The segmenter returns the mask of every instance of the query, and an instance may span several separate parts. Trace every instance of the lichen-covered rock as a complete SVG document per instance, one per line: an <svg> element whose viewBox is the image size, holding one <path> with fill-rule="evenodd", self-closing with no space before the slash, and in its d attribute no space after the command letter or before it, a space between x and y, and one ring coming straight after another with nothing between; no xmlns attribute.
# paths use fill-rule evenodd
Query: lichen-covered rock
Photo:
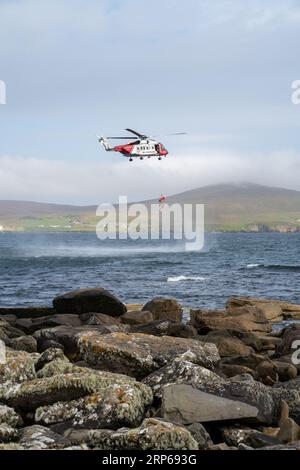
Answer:
<svg viewBox="0 0 300 470"><path fill-rule="evenodd" d="M36 353L31 354L24 351L17 351L11 350L7 348L6 353L6 364L0 364L0 384L3 384L7 382L18 383L25 382L23 381L31 380L36 377L35 367L35 363L39 357Z"/></svg>
<svg viewBox="0 0 300 470"><path fill-rule="evenodd" d="M88 428L92 429L105 428L116 429L122 426L137 426L142 420L145 412L145 408L152 403L152 392L150 388L137 382L118 384L113 384L109 386L100 393L95 393L79 399L66 402L59 402L49 406L42 407L37 409L35 415L35 422L49 426L50 425L61 423L63 424L56 429L69 428Z"/></svg>
<svg viewBox="0 0 300 470"><path fill-rule="evenodd" d="M101 313L92 312L88 312L80 315L80 319L84 324L89 325L119 325L120 323L120 318L122 317L115 317Z"/></svg>
<svg viewBox="0 0 300 470"><path fill-rule="evenodd" d="M255 449L275 445L280 445L282 442L277 438L263 433L245 426L239 426L227 427L222 428L222 436L225 442L230 446L234 446L238 447L242 444L249 446Z"/></svg>
<svg viewBox="0 0 300 470"><path fill-rule="evenodd" d="M59 360L69 362L68 358L66 357L61 349L57 348L49 348L42 353L39 358L35 365L36 372L43 368L46 364L51 362L55 360Z"/></svg>
<svg viewBox="0 0 300 470"><path fill-rule="evenodd" d="M37 377L40 378L44 378L51 377L58 374L65 374L70 373L72 372L74 367L72 363L67 360L62 360L58 359L48 363L41 369L37 372Z"/></svg>
<svg viewBox="0 0 300 470"><path fill-rule="evenodd" d="M138 378L144 377L153 371L167 364L183 353L189 350L192 351L195 357L195 362L209 368L214 368L218 363L220 359L216 346L212 344L206 343L191 339L168 337L159 337L148 335L128 333L114 333L107 335L100 335L94 332L90 332L81 334L78 339L78 345L82 359L92 366L96 366L101 369L121 373Z"/></svg>
<svg viewBox="0 0 300 470"><path fill-rule="evenodd" d="M80 314L88 312L93 312L102 313L113 316L119 316L125 313L127 309L123 303L108 291L102 288L93 288L91 289L82 289L73 291L56 297L53 301L53 306L58 313L67 313Z"/></svg>
<svg viewBox="0 0 300 470"><path fill-rule="evenodd" d="M96 448L100 450L198 450L198 444L189 431L185 428L171 423L156 419L152 418L144 420L140 427L133 429L128 429L124 428L117 431L105 430L92 430L84 432L74 430L70 430L66 435L73 443L81 443L83 438L89 447Z"/></svg>
<svg viewBox="0 0 300 470"><path fill-rule="evenodd" d="M17 443L11 442L12 443L2 444L0 442L0 452L1 450L12 451L21 450L25 450L23 446Z"/></svg>
<svg viewBox="0 0 300 470"><path fill-rule="evenodd" d="M19 443L27 450L35 450L58 449L63 449L67 447L71 444L69 440L65 437L58 434L45 427L37 425L33 425L22 429L20 432L20 438Z"/></svg>
<svg viewBox="0 0 300 470"><path fill-rule="evenodd" d="M34 410L41 406L50 405L56 402L74 400L97 392L101 393L109 386L113 384L137 383L134 379L121 375L105 372L95 371L74 366L72 373L62 374L58 374L51 377L36 379L18 385L3 387L0 391L0 400L5 401L8 405L20 410Z"/></svg>
<svg viewBox="0 0 300 470"><path fill-rule="evenodd" d="M17 430L13 427L10 426L6 424L0 424L0 441L1 443L5 443L16 440L18 437L18 430Z"/></svg>
<svg viewBox="0 0 300 470"><path fill-rule="evenodd" d="M22 418L16 413L14 409L9 407L5 405L0 405L0 425L5 424L9 426L14 427L21 426L23 423Z"/></svg>
<svg viewBox="0 0 300 470"><path fill-rule="evenodd" d="M164 298L158 297L153 299L148 302L143 306L142 310L151 312L153 316L154 320L169 320L177 322L180 322L182 319L183 310L181 305L174 299Z"/></svg>

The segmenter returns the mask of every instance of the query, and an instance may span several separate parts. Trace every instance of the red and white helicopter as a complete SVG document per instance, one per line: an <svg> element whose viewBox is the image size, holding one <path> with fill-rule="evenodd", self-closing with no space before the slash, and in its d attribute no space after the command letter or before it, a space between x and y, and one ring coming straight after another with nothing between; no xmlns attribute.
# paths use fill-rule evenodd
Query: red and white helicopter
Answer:
<svg viewBox="0 0 300 470"><path fill-rule="evenodd" d="M158 160L162 160L162 157L168 156L168 151L163 144L151 137L140 133L132 129L127 128L125 130L135 135L138 139L127 143L122 145L115 146L111 146L108 142L108 140L115 139L133 139L129 136L125 136L99 137L100 144L104 147L106 151L112 151L119 152L125 157L129 158L129 161L133 161L133 158L139 158L141 161L145 158L158 157ZM179 133L169 134L171 135L179 135L186 134L184 131Z"/></svg>

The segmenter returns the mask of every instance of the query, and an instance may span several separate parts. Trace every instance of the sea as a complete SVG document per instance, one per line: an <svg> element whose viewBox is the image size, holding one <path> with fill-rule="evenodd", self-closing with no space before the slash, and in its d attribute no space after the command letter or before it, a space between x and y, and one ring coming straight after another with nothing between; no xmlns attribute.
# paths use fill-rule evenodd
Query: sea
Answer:
<svg viewBox="0 0 300 470"><path fill-rule="evenodd" d="M206 234L204 248L199 251L186 251L182 241L112 240L100 241L94 233L0 233L0 307L39 305L50 305L55 296L74 289L92 287L104 287L126 303L143 303L156 296L173 297L187 307L212 308L222 308L230 296L254 296L260 298L278 299L300 304L300 234L213 233Z"/></svg>

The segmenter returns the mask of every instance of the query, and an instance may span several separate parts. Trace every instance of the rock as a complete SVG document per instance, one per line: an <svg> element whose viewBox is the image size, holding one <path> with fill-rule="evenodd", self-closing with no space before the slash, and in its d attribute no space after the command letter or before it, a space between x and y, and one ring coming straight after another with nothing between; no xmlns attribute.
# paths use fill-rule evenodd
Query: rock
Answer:
<svg viewBox="0 0 300 470"><path fill-rule="evenodd" d="M254 429L247 427L236 426L232 427L227 427L222 429L222 436L226 443L230 446L234 446L238 447L242 444L250 447L255 449L260 448L267 446L274 445L280 445L281 441L277 438L262 433Z"/></svg>
<svg viewBox="0 0 300 470"><path fill-rule="evenodd" d="M266 360L265 356L252 353L245 356L243 355L239 355L228 357L222 359L222 365L226 364L244 366L254 370L256 370L256 369L260 363Z"/></svg>
<svg viewBox="0 0 300 470"><path fill-rule="evenodd" d="M100 393L95 393L79 399L66 402L58 402L52 405L41 407L36 410L35 417L36 422L47 426L52 425L52 428L60 432L68 428L75 428L93 429L104 428L117 429L122 426L136 426L140 424L142 420L147 406L151 405L153 399L151 389L144 385L134 381L128 383L112 384L107 387ZM57 427L53 428L54 423Z"/></svg>
<svg viewBox="0 0 300 470"><path fill-rule="evenodd" d="M268 301L256 299L249 297L232 297L227 301L226 305L226 309L230 315L235 313L239 314L241 308L255 307L260 309L264 315L267 320L271 321L275 321L277 322L282 321L283 317L283 312L281 307L280 302L274 301Z"/></svg>
<svg viewBox="0 0 300 470"><path fill-rule="evenodd" d="M195 327L200 335L209 333L210 331L227 329L244 331L245 332L256 332L267 333L271 331L272 327L261 311L255 307L250 307L245 311L241 312L240 315L230 315L225 311L209 311L198 309L190 309L190 324Z"/></svg>
<svg viewBox="0 0 300 470"><path fill-rule="evenodd" d="M64 352L64 348L62 344L57 342L57 341L45 339L42 335L41 337L37 337L37 349L39 353L42 353L48 349L60 349Z"/></svg>
<svg viewBox="0 0 300 470"><path fill-rule="evenodd" d="M37 372L41 369L47 364L55 360L59 360L69 362L67 358L64 354L62 350L58 348L49 348L41 354L35 365L35 369Z"/></svg>
<svg viewBox="0 0 300 470"><path fill-rule="evenodd" d="M5 424L11 427L17 427L22 425L23 423L22 418L16 413L14 409L9 407L5 405L0 405L0 425Z"/></svg>
<svg viewBox="0 0 300 470"><path fill-rule="evenodd" d="M83 334L87 334L95 332L99 335L113 332L118 331L124 329L125 325L85 325L78 327L70 327L62 325L57 327L47 329L43 329L35 332L34 336L37 340L39 348L40 342L47 340L53 341L62 345L65 353L70 359L75 360L79 360L78 342L78 338Z"/></svg>
<svg viewBox="0 0 300 470"><path fill-rule="evenodd" d="M133 311L128 311L120 317L122 323L124 323L130 325L137 325L150 323L154 321L153 315L150 311L144 310L146 311L140 310L142 311L136 310L131 310Z"/></svg>
<svg viewBox="0 0 300 470"><path fill-rule="evenodd" d="M299 341L298 345L298 349L299 351L300 339L300 325L298 324L292 324L285 329L281 339L281 343L278 346L276 350L277 355L280 356L289 355L293 353L293 352L297 350L292 348L293 344L295 341Z"/></svg>
<svg viewBox="0 0 300 470"><path fill-rule="evenodd" d="M276 361L282 363L290 364L291 365L297 369L297 373L299 376L300 372L300 362L298 363L295 362L295 358L293 355L293 353L291 353L291 354L278 357L276 355Z"/></svg>
<svg viewBox="0 0 300 470"><path fill-rule="evenodd" d="M19 444L15 443L8 443L6 444L0 444L0 450L12 451L19 450L24 450L24 447Z"/></svg>
<svg viewBox="0 0 300 470"><path fill-rule="evenodd" d="M67 438L60 435L50 430L45 427L37 425L33 425L22 429L20 433L20 443L24 449L29 450L34 450L57 449L62 449L70 446L70 442Z"/></svg>
<svg viewBox="0 0 300 470"><path fill-rule="evenodd" d="M131 326L130 331L130 332L135 333L140 333L149 335L160 336L164 336L168 334L169 327L173 323L167 320L165 321L158 320L160 321L156 321L149 323L141 325L135 325Z"/></svg>
<svg viewBox="0 0 300 470"><path fill-rule="evenodd" d="M120 323L120 318L122 317L115 317L101 313L89 312L88 313L84 313L80 315L80 319L84 324L89 325L119 325Z"/></svg>
<svg viewBox="0 0 300 470"><path fill-rule="evenodd" d="M197 338L201 339L198 336L197 330L193 327L192 326L181 323L170 323L167 330L167 335L170 336L185 338L192 338L197 339Z"/></svg>
<svg viewBox="0 0 300 470"><path fill-rule="evenodd" d="M222 451L234 450L238 450L238 448L236 447L232 447L228 446L224 441L223 443L219 443L215 445L211 446L210 446L209 450Z"/></svg>
<svg viewBox="0 0 300 470"><path fill-rule="evenodd" d="M181 322L182 316L183 311L181 305L174 299L157 297L148 302L143 306L142 311L150 311L153 315L154 320L168 320L177 322Z"/></svg>
<svg viewBox="0 0 300 470"><path fill-rule="evenodd" d="M220 368L221 372L228 378L233 377L237 375L244 374L250 374L254 379L258 379L258 375L254 370L242 365L227 364L221 363Z"/></svg>
<svg viewBox="0 0 300 470"><path fill-rule="evenodd" d="M52 315L56 312L50 307L46 307L41 306L37 307L16 307L0 308L0 315L5 317L13 315L18 318L29 318L40 317L48 315Z"/></svg>
<svg viewBox="0 0 300 470"><path fill-rule="evenodd" d="M186 427L191 434L193 438L194 438L198 445L199 450L205 450L209 448L209 447L213 445L213 441L211 439L210 435L201 423L194 423L187 426Z"/></svg>
<svg viewBox="0 0 300 470"><path fill-rule="evenodd" d="M38 358L37 354L32 354L22 351L17 351L11 350L7 348L6 353L6 364L0 364L0 384L3 384L7 382L16 383L20 383L29 380L31 380L36 377L35 367L35 363Z"/></svg>
<svg viewBox="0 0 300 470"><path fill-rule="evenodd" d="M276 365L269 360L264 360L258 364L255 370L258 375L262 380L262 382L268 385L272 385L277 382L279 377L278 376Z"/></svg>
<svg viewBox="0 0 300 470"><path fill-rule="evenodd" d="M73 291L56 297L53 301L53 305L56 311L61 314L67 313L80 314L92 312L102 313L113 316L120 316L126 312L127 308L121 301L108 291L102 288L94 288L92 289L82 289Z"/></svg>
<svg viewBox="0 0 300 470"><path fill-rule="evenodd" d="M259 412L256 420L262 423L271 424L277 420L278 405L280 398L274 395L271 388L259 382L254 381L253 377L247 375L243 376L236 376L230 379L224 379L215 373L209 370L188 361L176 361L154 372L144 379L143 382L151 387L155 397L160 398L162 394L162 389L164 385L175 383L184 383L204 392L209 393L235 401L240 401L258 408Z"/></svg>
<svg viewBox="0 0 300 470"><path fill-rule="evenodd" d="M219 353L221 357L225 357L239 355L248 355L254 352L253 348L244 344L243 341L233 335L231 331L227 330L212 331L205 336L201 338L202 340L213 343L218 347Z"/></svg>
<svg viewBox="0 0 300 470"><path fill-rule="evenodd" d="M55 315L37 318L31 320L31 325L27 327L29 333L34 333L35 331L47 328L50 328L63 325L73 327L81 326L82 323L78 315L72 314L55 314Z"/></svg>
<svg viewBox="0 0 300 470"><path fill-rule="evenodd" d="M18 437L18 430L6 424L0 424L0 442L2 443L6 443L17 439Z"/></svg>
<svg viewBox="0 0 300 470"><path fill-rule="evenodd" d="M151 418L144 420L140 427L133 429L122 428L117 431L105 430L76 431L71 429L66 435L74 445L85 441L89 447L101 450L180 450L198 450L198 444L189 431L185 428L171 423L156 419Z"/></svg>
<svg viewBox="0 0 300 470"><path fill-rule="evenodd" d="M296 378L298 372L296 367L292 364L282 362L274 360L273 360L279 379L279 381L285 382L286 381Z"/></svg>
<svg viewBox="0 0 300 470"><path fill-rule="evenodd" d="M63 374L72 373L74 369L74 365L70 362L67 360L62 360L58 359L50 362L46 364L45 365L42 369L37 372L37 378L45 378L54 376L59 374Z"/></svg>
<svg viewBox="0 0 300 470"><path fill-rule="evenodd" d="M269 450L273 451L291 450L300 450L300 441L298 441L288 444L277 445L267 446L260 449L257 450L265 451L269 451Z"/></svg>
<svg viewBox="0 0 300 470"><path fill-rule="evenodd" d="M197 422L201 423L206 422L233 420L238 420L248 418L256 418L258 414L258 409L253 406L238 401L234 401L211 394L203 392L194 388L189 385L181 384L171 384L163 387L162 398L162 418L167 421L171 421L180 424L189 424Z"/></svg>
<svg viewBox="0 0 300 470"><path fill-rule="evenodd" d="M16 350L29 352L29 353L33 352L37 352L37 343L36 339L31 336L20 336L20 337L10 340L9 346L13 349Z"/></svg>
<svg viewBox="0 0 300 470"><path fill-rule="evenodd" d="M34 410L39 407L52 404L57 402L74 400L94 393L103 392L109 385L129 383L139 387L134 379L124 376L107 372L94 371L74 366L73 365L72 373L60 374L45 378L28 381L19 385L4 387L0 390L0 399L14 408L29 411Z"/></svg>
<svg viewBox="0 0 300 470"><path fill-rule="evenodd" d="M177 356L189 350L194 353L197 363L213 369L218 363L220 358L216 346L208 343L202 343L196 340L191 339L168 337L159 337L135 333L114 333L107 335L100 335L95 332L90 332L86 334L81 334L78 340L78 345L82 359L90 365L98 368L104 370L121 373L138 378L144 377L153 371L172 361Z"/></svg>
<svg viewBox="0 0 300 470"><path fill-rule="evenodd" d="M295 441L300 440L300 428L298 424L291 418L286 418L280 422L280 430L277 436L280 441L284 443L294 442Z"/></svg>

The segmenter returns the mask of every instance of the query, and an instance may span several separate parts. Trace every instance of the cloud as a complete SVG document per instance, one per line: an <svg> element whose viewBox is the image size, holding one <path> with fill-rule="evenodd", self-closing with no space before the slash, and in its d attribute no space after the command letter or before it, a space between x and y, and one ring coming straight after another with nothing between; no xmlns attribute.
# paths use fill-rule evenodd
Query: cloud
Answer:
<svg viewBox="0 0 300 470"><path fill-rule="evenodd" d="M298 176L300 171L300 155L290 151L269 153L265 155L257 154L240 154L232 152L206 150L196 154L170 156L164 161L159 162L155 159L131 162L121 159L111 164L82 162L75 165L66 161L13 157L5 156L0 158L0 176L1 182L0 199L16 199L63 203L94 204L117 201L120 195L127 195L130 200L139 200L158 197L162 193L171 195L186 190L217 183L232 182L256 182L262 184L277 186L300 190L300 184Z"/></svg>

